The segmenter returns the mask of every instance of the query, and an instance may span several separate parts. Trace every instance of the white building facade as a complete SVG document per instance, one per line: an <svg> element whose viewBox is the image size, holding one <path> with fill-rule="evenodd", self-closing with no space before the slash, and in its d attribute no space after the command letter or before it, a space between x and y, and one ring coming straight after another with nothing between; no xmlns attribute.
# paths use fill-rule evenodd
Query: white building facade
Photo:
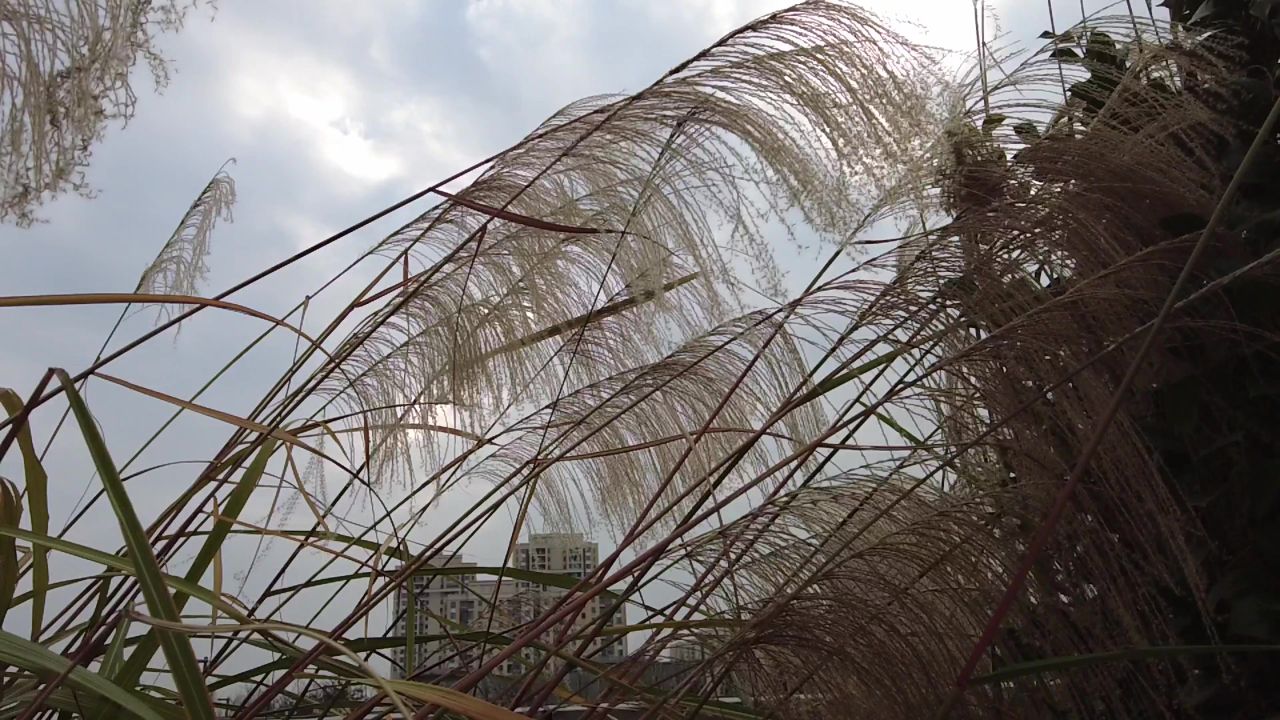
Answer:
<svg viewBox="0 0 1280 720"><path fill-rule="evenodd" d="M534 620L569 594L570 588L536 582L536 578L480 576L473 570L477 564L454 557L433 566L433 573L419 575L397 591L394 604L395 635L406 636L411 615L418 641L412 660L413 667L426 667L431 674L443 674L477 668L483 655L491 656L502 649L502 645L481 642L479 633L520 634L519 626ZM532 534L527 542L516 545L510 566L517 571L533 571L561 577L563 584L586 577L598 565L598 546L578 533ZM626 654L625 636L608 630L625 625L625 609L612 607L616 596L606 592L595 597L568 629L569 635L596 626L604 615L611 614L601 634L582 655L595 663L619 662ZM542 651L528 647L498 668L502 675L520 676L543 657ZM405 667L410 664L404 646L393 650L392 677L405 678ZM551 644L567 629L559 624L542 635L541 642ZM574 640L565 649L574 653L582 641ZM408 612L411 596L416 599L416 612ZM548 667L557 667L563 661L553 658ZM448 573L435 572L444 567Z"/></svg>

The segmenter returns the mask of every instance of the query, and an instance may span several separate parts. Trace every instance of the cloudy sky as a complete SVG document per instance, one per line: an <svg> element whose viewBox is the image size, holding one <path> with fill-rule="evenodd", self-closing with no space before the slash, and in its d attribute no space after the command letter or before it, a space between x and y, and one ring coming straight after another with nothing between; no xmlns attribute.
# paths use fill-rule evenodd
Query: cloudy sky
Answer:
<svg viewBox="0 0 1280 720"><path fill-rule="evenodd" d="M785 4L771 0L221 0L217 16L196 12L183 32L162 42L177 70L163 95L147 92L140 74L137 116L125 128L113 127L96 148L88 179L99 192L97 198L62 197L41 212L47 222L26 230L0 226L0 295L129 290L209 177L230 157L238 191L234 222L216 232L205 291L208 295L513 142L562 105L586 95L639 90L670 67L746 21ZM25 396L46 366L76 370L91 360L119 308L0 310L0 382ZM173 341L157 338L146 352L113 365L113 372L175 394L189 393L260 328L204 312ZM416 211L410 209L361 232L272 280L232 298L270 312L281 311ZM167 407L95 386L89 397L115 451L126 457L168 413ZM932 44L952 48L971 48L973 7L969 0L922 0L906 10L918 25L908 32ZM217 386L217 406L236 413L250 408L264 376L286 362L293 345L283 338L265 347ZM55 528L65 519L91 478L81 450L60 441L49 460ZM225 436L225 428L196 419L138 461L207 456ZM1011 41L1031 38L1048 25L1044 3L1011 3L994 6ZM144 518L159 510L172 494L159 472L137 496ZM112 546L110 517L89 520L74 538L100 546ZM122 339L146 331L150 317L138 316L125 323ZM1078 3L1058 2L1059 24L1079 17ZM37 435L42 441L55 417L37 419ZM887 1L870 5L900 14L906 4ZM11 458L0 468L6 476L21 476Z"/></svg>

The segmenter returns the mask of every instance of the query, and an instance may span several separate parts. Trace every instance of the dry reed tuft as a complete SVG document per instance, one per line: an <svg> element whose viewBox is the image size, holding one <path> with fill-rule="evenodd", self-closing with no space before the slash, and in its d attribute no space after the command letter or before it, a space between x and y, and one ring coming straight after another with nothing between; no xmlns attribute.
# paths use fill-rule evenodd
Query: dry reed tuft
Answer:
<svg viewBox="0 0 1280 720"><path fill-rule="evenodd" d="M1242 548L1250 532L1225 532L1173 472L1188 438L1240 434L1225 393L1192 402L1215 420L1177 433L1159 427L1169 388L1207 373L1205 355L1235 369L1271 353L1276 328L1243 310L1241 287L1275 282L1271 251L1252 206L1205 238L1216 261L1200 269L1145 358L1131 341L1149 330L1240 165L1222 160L1259 126L1235 82L1247 57L1238 42L1132 17L1097 19L1050 38L1050 48L956 87L938 76L941 59L846 4L810 1L744 26L635 95L576 102L484 165L474 181L444 199L368 251L382 270L305 348L247 417L221 416L238 429L149 530L159 564L238 526L248 498L270 490L263 478L292 478L315 523L284 527L297 499L278 507L282 480L256 536L293 545L284 561L261 554L257 597L218 607L239 623L220 633L203 672L216 686L249 683L236 717L262 714L280 697L306 697L314 679L367 683L369 657L411 640L368 625L386 599L472 542L494 517L514 517L513 544L524 527L595 528L613 540L596 567L552 580L572 589L530 617L517 617L478 593L483 619L445 624L452 675L432 677L425 666L388 689L419 718L462 701L425 680L472 692L516 661L524 668L503 701L512 708L581 700L565 688L571 670L600 685L599 702L641 702L646 717L733 713L714 698L730 687L751 701L748 717L1171 717L1186 714L1209 676L1254 691L1266 665L1226 659L1212 646L1234 631L1220 620L1215 542ZM156 648L158 623L122 663L95 655L103 619L124 615L137 587L125 578L96 582L34 637L58 639L122 687L133 688ZM742 275L777 295L769 233L795 222L825 241L833 255L803 290L784 302L751 308ZM156 282L193 288L209 229L229 191L214 180L163 254ZM1071 504L1041 552L1033 543L1132 365L1138 379L1095 449ZM605 667L591 649L606 627L590 610L598 601L642 614L623 629L649 635L626 663ZM688 676L657 688L642 685L644 669L676 639L704 649ZM279 613L318 605L302 636L324 629L323 643L279 635ZM480 497L447 522L428 522L433 502L469 491ZM18 697L68 705L58 683L30 680ZM1002 625L991 619L1022 565L1031 569ZM185 580L198 584L221 545L203 545ZM378 695L341 708L359 719L389 702ZM894 222L912 231L891 240L867 237ZM238 675L224 666L249 654L262 663ZM331 643L352 651L362 662L339 662ZM466 705L476 717L498 717L492 706ZM1249 510L1233 491L1223 513ZM183 584L180 597L221 598ZM341 515L371 512L355 531ZM1116 653L1174 650L1156 659ZM342 471L331 493L324 467Z"/></svg>

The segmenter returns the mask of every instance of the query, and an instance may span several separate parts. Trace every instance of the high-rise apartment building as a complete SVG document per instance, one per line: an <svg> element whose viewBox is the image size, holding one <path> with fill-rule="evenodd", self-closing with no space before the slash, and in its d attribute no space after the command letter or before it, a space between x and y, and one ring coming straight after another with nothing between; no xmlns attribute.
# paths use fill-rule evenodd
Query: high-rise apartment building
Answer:
<svg viewBox="0 0 1280 720"><path fill-rule="evenodd" d="M666 656L672 661L692 663L702 661L708 654L705 646L696 639L683 638L672 641L666 648Z"/></svg>
<svg viewBox="0 0 1280 720"><path fill-rule="evenodd" d="M406 635L411 594L417 601L414 616L415 636L427 639L416 645L413 667L429 666L431 672L441 674L479 665L481 649L489 656L502 648L456 637L469 632L519 633L519 626L536 619L571 591L566 587L537 582L532 578L504 578L501 583L492 574L482 579L469 570L477 565L454 557L436 567L450 568L450 574L421 574L399 589L395 599L396 635ZM598 563L598 545L577 534L533 534L528 542L518 544L510 567L574 579L584 578ZM593 627L608 613L606 628L625 625L625 611L620 607L611 613L614 595L601 592L569 627L569 634ZM593 640L584 654L597 663L617 662L626 656L625 636L609 633ZM527 648L498 668L505 675L520 675L543 655L537 648ZM393 650L393 677L403 677L408 658L404 647ZM552 643L566 628L559 624L543 634L542 642ZM490 609L496 594L497 603L490 623ZM580 640L568 647L577 650ZM561 661L548 663L552 668Z"/></svg>
<svg viewBox="0 0 1280 720"><path fill-rule="evenodd" d="M493 581L478 581L474 573L466 572L467 568L475 567L475 563L467 563L455 556L449 558L445 563L433 565L432 569L447 568L460 571L449 575L421 573L398 589L394 603L395 635L405 636L412 621L416 638L439 637L458 632L458 627L471 627L482 614L493 591ZM415 647L413 666L436 665L457 649L445 641L427 639L419 642ZM393 649L393 677L404 677L408 660L405 647ZM441 664L439 670L444 671L464 666L466 661L475 659L464 655ZM414 612L409 611L411 597L416 600Z"/></svg>

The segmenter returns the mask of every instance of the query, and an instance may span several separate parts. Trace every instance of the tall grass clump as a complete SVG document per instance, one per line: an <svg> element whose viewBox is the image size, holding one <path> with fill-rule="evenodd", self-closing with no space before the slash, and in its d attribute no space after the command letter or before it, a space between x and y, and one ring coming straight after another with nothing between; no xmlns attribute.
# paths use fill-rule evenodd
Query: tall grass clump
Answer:
<svg viewBox="0 0 1280 720"><path fill-rule="evenodd" d="M1133 13L1045 31L1044 46L1009 55L980 40L975 63L913 43L854 5L813 0L745 24L634 95L590 98L565 107L516 144L208 298L195 294L214 221L228 213L235 190L221 172L201 195L133 293L1 297L0 305L160 304L161 321L74 374L52 370L24 394L6 390L1 455L23 474L0 487L0 603L4 717L516 717L582 704L591 718L624 709L638 717L1242 717L1277 709L1268 687L1280 645L1277 546L1275 317L1271 305L1280 198L1268 172L1277 162L1275 81L1280 39L1244 2L1174 8L1169 22ZM294 348L245 412L221 410L212 382L181 397L111 372L118 358L153 352L152 340L200 312L233 312L264 328L252 347L282 332ZM475 572L571 590L531 616L514 616L488 595L470 624L440 618L442 637L397 636L389 600L416 577L450 575L449 560L496 533L507 544L502 561ZM221 444L207 457L144 468L102 430L127 419L96 412L84 389L101 384L171 408L149 446L183 422L217 423ZM426 208L279 315L242 305L232 296L316 252L340 253L364 226L410 204ZM607 551L583 578L514 569L514 543L538 528L593 531ZM96 493L55 531L44 465L50 447L87 455ZM822 264L800 287L780 276L774 240L792 235L823 248ZM445 639L452 655L393 678L392 651ZM699 658L676 681L652 682L647 671L669 646L694 644ZM113 518L120 548L91 547L68 538L89 512ZM622 662L603 662L592 640L621 631L633 646ZM141 489L163 472L173 500L140 514ZM591 618L599 601L627 612L621 629Z"/></svg>

